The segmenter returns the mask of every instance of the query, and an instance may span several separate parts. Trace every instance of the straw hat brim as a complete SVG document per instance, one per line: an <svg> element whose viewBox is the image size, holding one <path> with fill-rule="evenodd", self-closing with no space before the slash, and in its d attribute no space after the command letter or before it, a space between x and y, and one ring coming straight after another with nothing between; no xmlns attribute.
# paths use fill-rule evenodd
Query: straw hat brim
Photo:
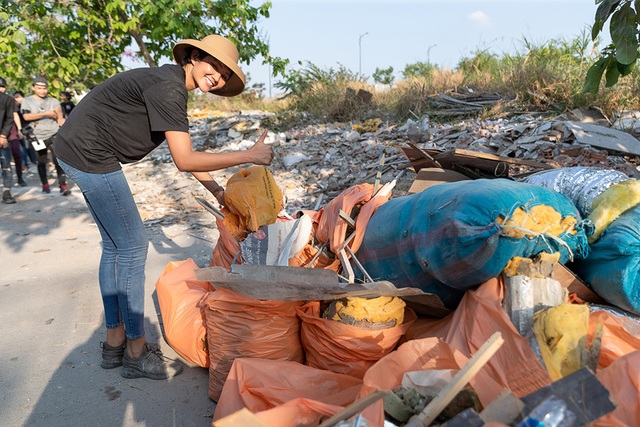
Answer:
<svg viewBox="0 0 640 427"><path fill-rule="evenodd" d="M195 47L209 54L224 64L232 71L232 75L223 88L210 92L218 95L228 97L239 95L244 89L246 82L246 78L236 61L231 58L225 48L215 43L204 43L201 41L193 39L186 39L179 42L174 46L173 51L174 60L178 63L178 58L183 58L186 52L189 47Z"/></svg>

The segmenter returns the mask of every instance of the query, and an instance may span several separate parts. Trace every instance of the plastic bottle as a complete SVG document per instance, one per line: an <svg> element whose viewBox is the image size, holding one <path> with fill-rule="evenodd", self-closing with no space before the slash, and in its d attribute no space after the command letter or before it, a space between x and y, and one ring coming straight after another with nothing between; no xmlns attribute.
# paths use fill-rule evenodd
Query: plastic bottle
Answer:
<svg viewBox="0 0 640 427"><path fill-rule="evenodd" d="M530 412L528 416L520 423L519 422L518 427L559 427L572 426L576 419L575 414L568 409L566 403L562 400L552 395L544 400Z"/></svg>

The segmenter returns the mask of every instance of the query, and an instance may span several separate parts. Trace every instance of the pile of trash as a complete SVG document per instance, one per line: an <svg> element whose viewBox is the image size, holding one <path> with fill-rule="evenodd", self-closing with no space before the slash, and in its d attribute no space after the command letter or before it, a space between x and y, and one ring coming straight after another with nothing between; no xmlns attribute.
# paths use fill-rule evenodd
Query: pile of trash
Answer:
<svg viewBox="0 0 640 427"><path fill-rule="evenodd" d="M278 160L270 168L254 167L215 172L216 179L226 187L224 209L205 202L212 196L195 192L181 196L183 210L210 211L209 222L219 233L207 268L187 259L169 264L156 283L166 340L186 361L209 369L209 397L217 403L213 425L311 426L544 425L637 425L640 394L632 373L639 369L640 349L637 262L640 245L640 192L633 135L619 136L608 126L597 133L581 121L563 120L535 124L519 117L508 124L476 121L457 127L433 126L426 120L395 126L376 120L354 125L337 124L307 127L269 136ZM224 116L196 123L197 147L210 151L249 148L265 117L252 113L241 118ZM169 159L158 149L152 160L159 166ZM139 164L126 171L140 173Z"/></svg>

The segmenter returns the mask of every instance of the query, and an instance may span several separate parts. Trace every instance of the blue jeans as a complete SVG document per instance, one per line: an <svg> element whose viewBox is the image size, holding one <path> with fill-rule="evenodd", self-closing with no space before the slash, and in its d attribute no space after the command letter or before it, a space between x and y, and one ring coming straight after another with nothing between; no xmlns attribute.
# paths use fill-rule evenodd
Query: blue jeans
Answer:
<svg viewBox="0 0 640 427"><path fill-rule="evenodd" d="M104 174L87 173L76 169L60 160L57 160L66 173L80 188L90 212L98 227L102 238L102 253L99 270L99 281L104 307L106 328L116 328L124 323L127 339L136 339L144 336L144 302L145 268L149 241L142 221L124 174L121 170Z"/></svg>

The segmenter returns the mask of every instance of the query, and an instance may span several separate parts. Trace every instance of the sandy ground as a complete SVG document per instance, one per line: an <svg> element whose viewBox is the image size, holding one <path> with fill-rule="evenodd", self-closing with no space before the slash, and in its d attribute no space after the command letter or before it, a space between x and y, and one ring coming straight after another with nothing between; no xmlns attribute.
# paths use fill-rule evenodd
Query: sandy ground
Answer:
<svg viewBox="0 0 640 427"><path fill-rule="evenodd" d="M104 338L104 319L97 279L97 272L100 253L100 237L77 186L69 197L62 197L54 184L52 194L41 193L36 174L30 173L26 179L33 186L13 190L18 204L0 206L0 322L3 326L0 331L0 424L6 426L172 426L211 426L215 404L207 397L208 369L188 366L181 375L169 381L142 379L129 380L121 377L118 369L105 370L100 367L101 356L99 344ZM199 266L207 266L217 231L205 228L193 233L188 223L167 224L156 223L148 228L151 243L146 273L146 324L148 341L159 342L166 355L175 358L176 354L161 338L162 323L155 292L155 283L165 266L171 261L193 258Z"/></svg>

